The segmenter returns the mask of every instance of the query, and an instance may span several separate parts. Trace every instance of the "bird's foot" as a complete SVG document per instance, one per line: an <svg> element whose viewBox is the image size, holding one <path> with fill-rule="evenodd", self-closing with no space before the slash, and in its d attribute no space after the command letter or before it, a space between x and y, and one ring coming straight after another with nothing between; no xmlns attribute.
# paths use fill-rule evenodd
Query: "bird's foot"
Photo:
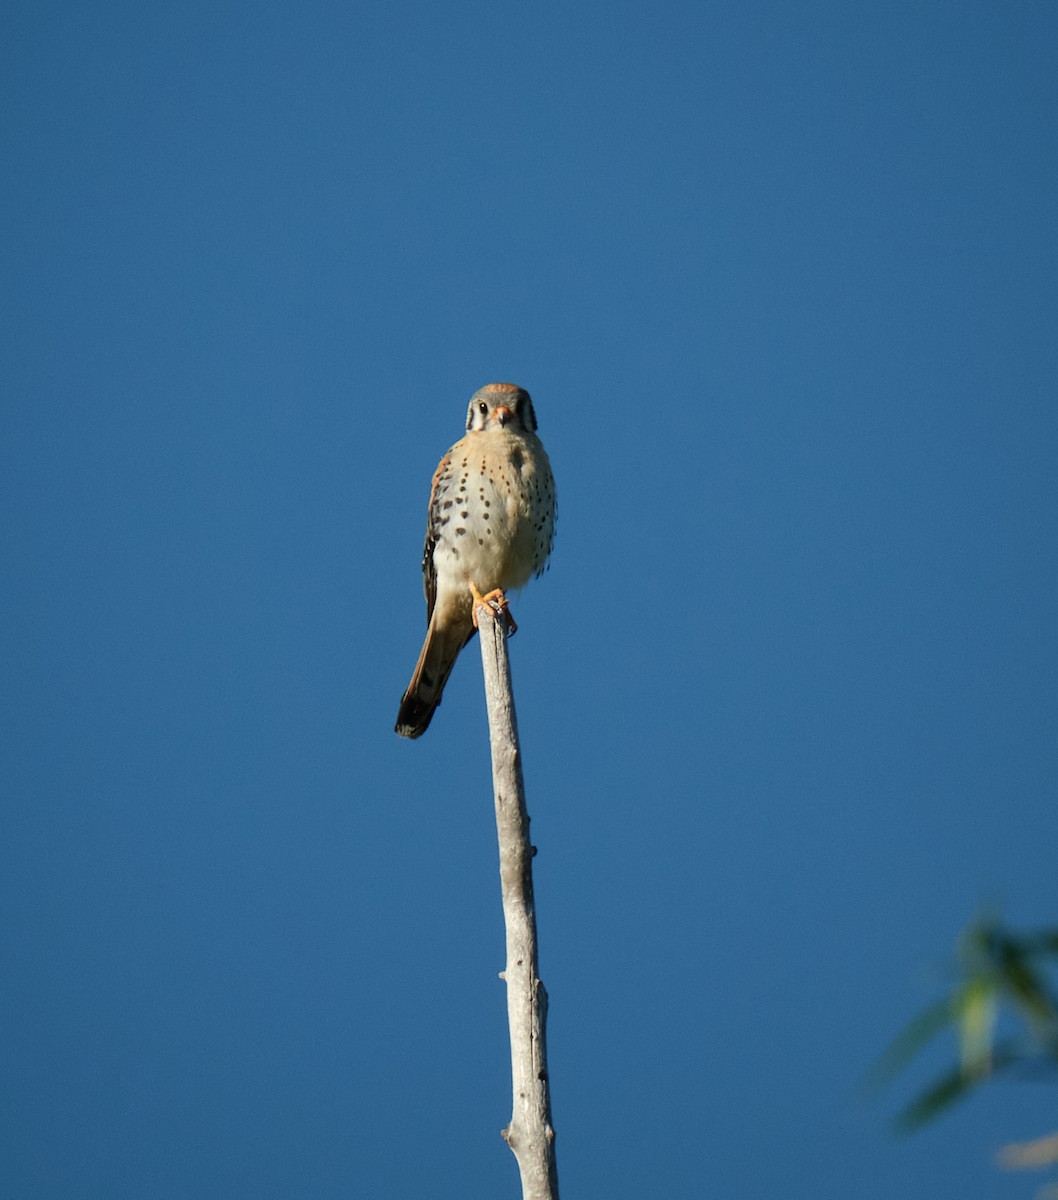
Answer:
<svg viewBox="0 0 1058 1200"><path fill-rule="evenodd" d="M494 589L488 593L483 595L472 581L468 581L472 597L472 618L474 626L478 627L477 611L480 606L489 606L495 613L502 618L508 636L514 635L518 627L509 608L509 603L503 590L499 588Z"/></svg>

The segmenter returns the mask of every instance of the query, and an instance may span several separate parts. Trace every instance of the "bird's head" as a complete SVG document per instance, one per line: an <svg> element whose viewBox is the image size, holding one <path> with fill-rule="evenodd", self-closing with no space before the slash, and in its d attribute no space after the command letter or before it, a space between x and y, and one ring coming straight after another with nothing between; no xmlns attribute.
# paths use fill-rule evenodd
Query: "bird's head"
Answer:
<svg viewBox="0 0 1058 1200"><path fill-rule="evenodd" d="M467 431L499 430L504 428L536 431L537 424L531 398L524 389L509 383L491 383L476 391L470 401L467 418Z"/></svg>

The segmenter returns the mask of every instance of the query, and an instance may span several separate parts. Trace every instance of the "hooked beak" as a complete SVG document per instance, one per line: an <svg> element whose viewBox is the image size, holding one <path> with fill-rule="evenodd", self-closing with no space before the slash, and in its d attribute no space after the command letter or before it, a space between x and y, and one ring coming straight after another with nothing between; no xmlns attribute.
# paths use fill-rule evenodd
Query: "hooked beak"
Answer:
<svg viewBox="0 0 1058 1200"><path fill-rule="evenodd" d="M493 417L497 420L501 427L505 426L512 418L512 412L507 406L499 406L493 409Z"/></svg>

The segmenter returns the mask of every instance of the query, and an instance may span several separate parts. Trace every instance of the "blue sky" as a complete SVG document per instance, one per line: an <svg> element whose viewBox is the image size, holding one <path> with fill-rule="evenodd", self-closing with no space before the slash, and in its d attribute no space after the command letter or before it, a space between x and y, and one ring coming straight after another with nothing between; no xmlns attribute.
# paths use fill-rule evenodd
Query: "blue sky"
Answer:
<svg viewBox="0 0 1058 1200"><path fill-rule="evenodd" d="M425 627L419 563L430 475L482 383L509 379L531 390L558 483L560 519L552 570L514 603L521 630L511 645L533 833L560 1177L567 1196L1025 1198L1036 1182L992 1167L996 1146L1054 1128L1053 1091L1027 1084L996 1087L911 1142L890 1137L886 1114L952 1052L946 1047L882 1105L863 1104L857 1081L904 1020L939 993L956 932L984 904L1027 926L1054 922L1058 689L1056 502L1058 323L1058 17L1052 4L287 4L96 5L13 2L0 15L2 584L0 778L4 792L0 1193L43 1200L517 1195L516 1165L497 1133L510 1116L498 879L479 657L468 648L426 737L409 745L391 730Z"/></svg>

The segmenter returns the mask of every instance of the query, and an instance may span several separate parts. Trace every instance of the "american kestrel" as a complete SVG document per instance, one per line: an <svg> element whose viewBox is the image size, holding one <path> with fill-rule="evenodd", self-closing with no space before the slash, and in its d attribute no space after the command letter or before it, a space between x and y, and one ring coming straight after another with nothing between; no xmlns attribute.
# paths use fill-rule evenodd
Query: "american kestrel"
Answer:
<svg viewBox="0 0 1058 1200"><path fill-rule="evenodd" d="M469 403L465 436L443 456L432 481L423 562L428 630L412 679L401 701L395 729L403 737L418 738L428 727L458 654L475 632L473 610L481 601L521 587L544 570L553 542L557 496L548 458L536 433L537 423L529 393L511 383L492 383L475 392Z"/></svg>

